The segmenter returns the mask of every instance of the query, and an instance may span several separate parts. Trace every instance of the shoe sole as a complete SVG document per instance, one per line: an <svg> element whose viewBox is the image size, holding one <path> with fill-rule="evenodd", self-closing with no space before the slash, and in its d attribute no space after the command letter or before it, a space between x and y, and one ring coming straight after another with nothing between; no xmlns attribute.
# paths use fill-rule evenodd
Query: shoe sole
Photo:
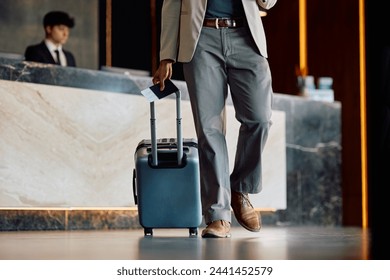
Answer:
<svg viewBox="0 0 390 280"><path fill-rule="evenodd" d="M261 227L257 229L250 228L245 225L239 221L237 220L240 225L247 230L253 232L259 232L261 228Z"/></svg>
<svg viewBox="0 0 390 280"><path fill-rule="evenodd" d="M231 236L231 234L220 235L212 233L204 233L206 234L202 234L202 238L230 238Z"/></svg>

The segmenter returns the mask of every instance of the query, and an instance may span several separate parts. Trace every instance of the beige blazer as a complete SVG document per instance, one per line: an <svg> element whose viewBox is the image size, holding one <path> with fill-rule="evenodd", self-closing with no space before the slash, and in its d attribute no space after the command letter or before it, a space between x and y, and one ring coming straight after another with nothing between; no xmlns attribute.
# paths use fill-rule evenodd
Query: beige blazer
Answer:
<svg viewBox="0 0 390 280"><path fill-rule="evenodd" d="M162 23L160 56L160 60L166 59L170 59L181 62L189 62L192 58L198 41L206 11L207 4L207 0L164 0L162 10ZM277 0L242 0L244 9L252 36L262 56L267 57L266 39L262 22L259 12L260 8L268 10L276 4Z"/></svg>

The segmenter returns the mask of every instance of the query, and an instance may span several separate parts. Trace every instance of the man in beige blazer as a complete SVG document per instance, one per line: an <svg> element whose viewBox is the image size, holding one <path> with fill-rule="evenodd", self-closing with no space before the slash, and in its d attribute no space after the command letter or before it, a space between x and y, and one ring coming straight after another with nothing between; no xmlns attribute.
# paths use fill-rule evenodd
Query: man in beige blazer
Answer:
<svg viewBox="0 0 390 280"><path fill-rule="evenodd" d="M187 83L198 141L201 178L202 211L207 226L202 232L202 237L230 237L231 207L238 222L249 231L258 232L261 227L261 218L249 201L248 193L259 193L262 188L261 179L262 153L271 124L272 88L272 80L267 58L266 38L259 10L268 10L276 4L277 0L164 0L162 10L162 21L160 59L160 65L152 79L154 84L160 83L160 88L164 89L164 81L172 77L172 63L183 62L184 77ZM229 90L233 101L237 120L241 123L233 172L229 174L229 164L225 134L225 125L224 112L226 100Z"/></svg>

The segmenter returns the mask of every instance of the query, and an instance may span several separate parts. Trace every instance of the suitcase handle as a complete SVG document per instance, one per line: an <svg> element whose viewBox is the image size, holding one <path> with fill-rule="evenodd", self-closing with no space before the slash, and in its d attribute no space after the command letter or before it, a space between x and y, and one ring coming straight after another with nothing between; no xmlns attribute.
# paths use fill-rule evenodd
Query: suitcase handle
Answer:
<svg viewBox="0 0 390 280"><path fill-rule="evenodd" d="M183 141L182 134L181 119L182 121L181 114L181 95L180 90L175 92L176 96L176 126L177 138L176 136L177 144L177 160L179 167L182 163L183 157ZM157 144L156 127L155 108L154 101L150 103L150 110L151 116L150 118L151 136L152 162L152 166L156 167L158 165Z"/></svg>

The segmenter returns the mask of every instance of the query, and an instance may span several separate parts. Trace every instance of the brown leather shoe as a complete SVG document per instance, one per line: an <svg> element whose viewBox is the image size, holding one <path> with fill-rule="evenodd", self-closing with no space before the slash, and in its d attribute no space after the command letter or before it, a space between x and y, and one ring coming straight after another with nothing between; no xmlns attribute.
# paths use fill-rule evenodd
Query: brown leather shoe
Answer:
<svg viewBox="0 0 390 280"><path fill-rule="evenodd" d="M231 201L231 205L236 218L240 225L246 229L253 232L258 232L261 227L261 217L257 213L250 202L248 194L232 191Z"/></svg>
<svg viewBox="0 0 390 280"><path fill-rule="evenodd" d="M231 236L230 231L230 223L226 221L222 220L216 220L207 225L207 226L202 232L202 237L205 238L228 238Z"/></svg>

